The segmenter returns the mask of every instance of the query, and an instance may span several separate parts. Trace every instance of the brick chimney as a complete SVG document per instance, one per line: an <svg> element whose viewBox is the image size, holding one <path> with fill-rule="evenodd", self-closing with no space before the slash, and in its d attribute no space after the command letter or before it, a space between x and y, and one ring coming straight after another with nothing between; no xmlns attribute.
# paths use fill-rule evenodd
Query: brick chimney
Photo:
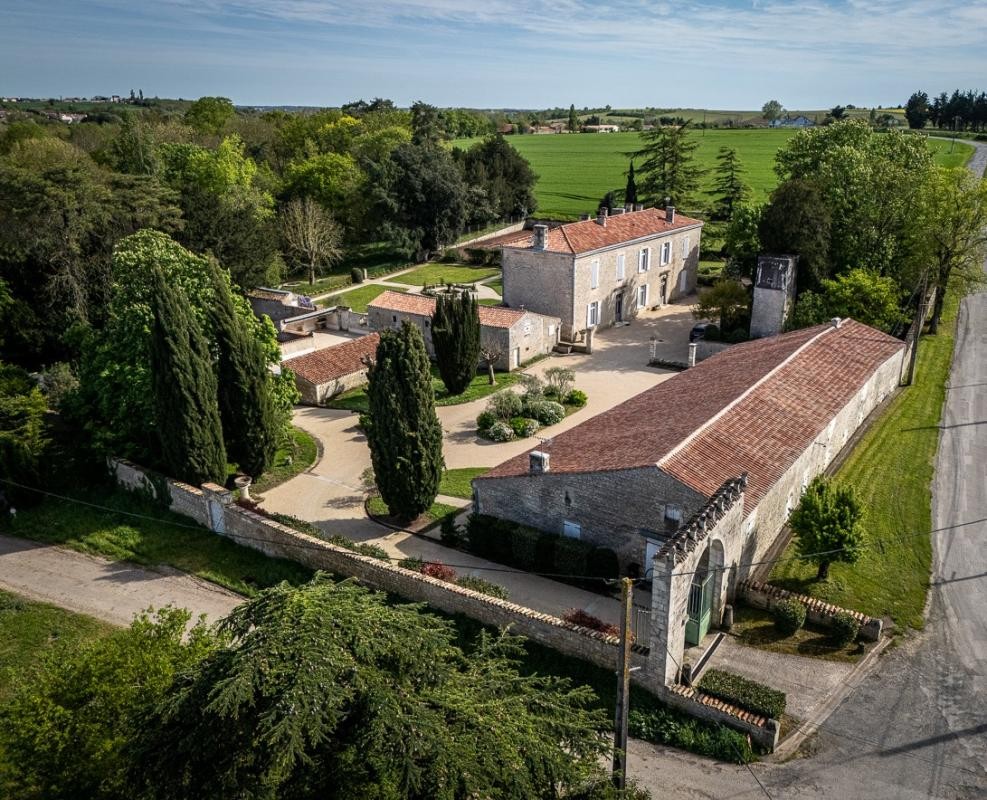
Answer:
<svg viewBox="0 0 987 800"><path fill-rule="evenodd" d="M550 453L539 451L531 451L529 454L529 470L530 474L543 474L550 472Z"/></svg>
<svg viewBox="0 0 987 800"><path fill-rule="evenodd" d="M666 221L669 223L675 223L675 213L676 211L674 206L669 205L665 207Z"/></svg>
<svg viewBox="0 0 987 800"><path fill-rule="evenodd" d="M544 224L535 224L533 227L533 235L532 248L533 250L542 251L546 249L546 238L548 226Z"/></svg>
<svg viewBox="0 0 987 800"><path fill-rule="evenodd" d="M598 211L596 220L597 224L605 227L608 215L608 211L606 207L601 207Z"/></svg>

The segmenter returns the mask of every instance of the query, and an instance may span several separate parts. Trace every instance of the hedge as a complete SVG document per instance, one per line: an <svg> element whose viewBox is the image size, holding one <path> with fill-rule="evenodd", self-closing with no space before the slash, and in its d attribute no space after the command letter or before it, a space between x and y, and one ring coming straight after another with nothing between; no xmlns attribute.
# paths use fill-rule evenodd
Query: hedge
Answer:
<svg viewBox="0 0 987 800"><path fill-rule="evenodd" d="M702 692L740 707L751 712L777 719L784 713L786 705L786 697L785 693L769 687L731 672L711 668L706 671L697 686Z"/></svg>

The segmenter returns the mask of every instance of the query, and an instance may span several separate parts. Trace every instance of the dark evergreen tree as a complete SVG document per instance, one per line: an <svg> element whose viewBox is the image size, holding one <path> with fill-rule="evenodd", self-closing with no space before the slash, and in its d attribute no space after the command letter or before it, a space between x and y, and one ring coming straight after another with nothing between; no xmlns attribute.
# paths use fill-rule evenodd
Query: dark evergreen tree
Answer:
<svg viewBox="0 0 987 800"><path fill-rule="evenodd" d="M709 193L715 199L711 215L712 219L720 221L726 221L732 218L735 207L750 196L750 190L743 178L744 171L736 150L732 148L722 147L719 151L715 173L716 177L713 188Z"/></svg>
<svg viewBox="0 0 987 800"><path fill-rule="evenodd" d="M579 128L579 119L575 109L574 104L571 104L568 115L568 128L569 132L576 132Z"/></svg>
<svg viewBox="0 0 987 800"><path fill-rule="evenodd" d="M641 161L640 171L644 176L637 189L654 204L663 204L666 198L675 206L684 207L691 203L704 171L695 164L694 152L698 146L698 141L689 138L688 122L675 126L655 126L651 131L642 131L640 136L644 144L640 150L632 154Z"/></svg>
<svg viewBox="0 0 987 800"><path fill-rule="evenodd" d="M160 442L164 468L173 477L197 486L205 482L224 482L227 466L217 399L217 383L207 342L197 323L188 310L189 302L180 288L171 286L156 268L152 277L154 322L152 328L150 362L154 399L155 422Z"/></svg>
<svg viewBox="0 0 987 800"><path fill-rule="evenodd" d="M413 519L428 509L436 497L443 466L441 426L435 412L429 359L418 327L405 322L399 331L382 331L376 355L368 370L369 425L366 432L378 489L391 514L404 522Z"/></svg>
<svg viewBox="0 0 987 800"><path fill-rule="evenodd" d="M633 160L631 161L627 175L627 181L625 189L625 194L624 198L625 204L633 205L638 203L638 197Z"/></svg>
<svg viewBox="0 0 987 800"><path fill-rule="evenodd" d="M763 208L758 230L763 252L778 254L795 254L799 256L797 279L799 293L808 288L816 291L831 272L831 265L829 256L833 223L831 211L817 185L808 180L790 179L775 189L768 204Z"/></svg>
<svg viewBox="0 0 987 800"><path fill-rule="evenodd" d="M468 290L460 293L444 293L439 295L431 326L437 366L442 379L450 395L462 394L476 375L480 352L480 328L477 301Z"/></svg>
<svg viewBox="0 0 987 800"><path fill-rule="evenodd" d="M925 92L920 91L912 94L907 101L905 108L905 114L909 127L913 129L923 129L930 117L929 98Z"/></svg>
<svg viewBox="0 0 987 800"><path fill-rule="evenodd" d="M245 327L244 320L236 315L229 281L215 261L210 266L215 297L210 313L217 349L218 403L228 458L253 477L263 474L273 462L278 442L279 426L271 396L269 375L265 355L259 342Z"/></svg>
<svg viewBox="0 0 987 800"><path fill-rule="evenodd" d="M528 161L500 135L496 134L465 151L459 149L453 150L453 156L462 169L465 181L471 186L481 188L485 193L493 214L498 218L504 218L529 215L538 206L533 189L538 177L533 171Z"/></svg>

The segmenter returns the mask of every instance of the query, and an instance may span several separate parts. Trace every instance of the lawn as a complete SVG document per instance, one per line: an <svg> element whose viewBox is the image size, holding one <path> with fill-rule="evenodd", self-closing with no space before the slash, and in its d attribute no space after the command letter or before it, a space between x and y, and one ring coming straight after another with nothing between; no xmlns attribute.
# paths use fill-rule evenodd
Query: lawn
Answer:
<svg viewBox="0 0 987 800"><path fill-rule="evenodd" d="M506 137L508 141L528 160L539 179L535 188L539 216L574 220L583 212L593 212L606 191L624 188L630 153L640 148L642 142L636 132L612 134L534 135ZM695 153L699 166L712 171L720 147L735 147L746 172L746 180L752 188L754 200L763 201L779 181L773 170L775 154L796 131L791 129L696 130L693 135L699 146ZM952 142L929 140L939 163L959 166L965 163L973 148L957 143L952 154L948 153ZM710 171L703 179L702 189L710 189L715 177ZM473 140L458 140L454 145L469 145Z"/></svg>
<svg viewBox="0 0 987 800"><path fill-rule="evenodd" d="M499 274L499 268L482 267L475 267L458 264L433 263L424 265L391 279L395 282L412 286L420 286L444 283L472 284Z"/></svg>
<svg viewBox="0 0 987 800"><path fill-rule="evenodd" d="M293 583L303 582L311 576L311 571L293 562L269 558L257 551L236 544L197 525L187 518L170 512L149 500L119 489L100 488L87 491L80 499L104 509L56 499L49 499L37 506L19 509L15 524L3 523L1 531L37 541L62 545L78 551L108 558L115 561L128 561L147 566L168 565L249 596L259 589L287 580Z"/></svg>
<svg viewBox="0 0 987 800"><path fill-rule="evenodd" d="M278 449L274 459L273 466L263 475L253 483L250 490L256 493L262 493L279 485L309 468L316 460L318 453L318 445L316 439L300 428L292 426L290 441Z"/></svg>
<svg viewBox="0 0 987 800"><path fill-rule="evenodd" d="M113 630L113 626L90 617L69 612L47 604L28 601L16 595L0 591L0 706L5 701L15 678L22 677L38 666L49 653L57 652L59 648L73 648L90 639L104 635Z"/></svg>
<svg viewBox="0 0 987 800"><path fill-rule="evenodd" d="M454 517L460 513L460 508L439 502L433 502L427 511L422 515L425 519L425 524L414 529L419 533L429 530L442 521L445 517L450 516ZM378 496L373 496L368 501L367 507L370 514L376 517L388 517L390 513L388 505Z"/></svg>
<svg viewBox="0 0 987 800"><path fill-rule="evenodd" d="M405 292L405 289L374 284L367 284L328 298L323 302L335 305L347 305L355 312L366 313L368 304L380 295L387 291Z"/></svg>
<svg viewBox="0 0 987 800"><path fill-rule="evenodd" d="M808 656L843 662L857 662L866 653L865 644L855 642L845 646L837 646L832 642L830 633L827 629L807 623L793 635L786 636L777 631L771 612L738 604L735 608L734 624L730 631L740 644L783 654Z"/></svg>
<svg viewBox="0 0 987 800"><path fill-rule="evenodd" d="M349 247L341 260L335 264L321 276L317 276L315 284L309 285L306 272L291 276L281 287L303 294L313 296L343 288L351 283L350 273L353 267L366 269L370 278L382 277L399 270L414 266L412 262L403 254L394 250L390 245L384 242L376 242Z"/></svg>
<svg viewBox="0 0 987 800"><path fill-rule="evenodd" d="M794 545L790 545L783 556L788 560L775 565L769 580L774 584L878 617L890 616L897 625L921 629L931 566L931 483L939 437L939 425L952 356L958 299L955 293L947 296L947 309L938 335L922 337L918 358L915 385L903 390L864 437L836 475L839 479L853 485L866 512L864 525L869 543L856 565L833 563L828 582L815 582L816 566L795 561Z"/></svg>
<svg viewBox="0 0 987 800"><path fill-rule="evenodd" d="M433 364L432 369L432 382L436 407L457 405L481 399L501 389L514 384L518 379L518 373L495 372L496 383L491 386L487 372L478 373L463 393L459 395L449 395L436 368ZM369 409L365 387L360 387L340 394L326 403L327 408L352 411L365 414Z"/></svg>
<svg viewBox="0 0 987 800"><path fill-rule="evenodd" d="M489 472L489 468L459 468L461 469L444 470L439 489L439 494L466 499L472 499L472 493L471 480Z"/></svg>
<svg viewBox="0 0 987 800"><path fill-rule="evenodd" d="M502 296L503 294L503 280L501 276L496 279L488 282L485 285L493 290Z"/></svg>

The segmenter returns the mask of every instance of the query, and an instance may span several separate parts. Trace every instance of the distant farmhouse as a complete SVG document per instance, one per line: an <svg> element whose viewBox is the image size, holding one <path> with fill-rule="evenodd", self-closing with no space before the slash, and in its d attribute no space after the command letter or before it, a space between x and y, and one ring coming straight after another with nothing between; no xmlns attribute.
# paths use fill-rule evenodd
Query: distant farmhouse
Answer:
<svg viewBox="0 0 987 800"><path fill-rule="evenodd" d="M777 128L803 128L815 126L815 122L811 119L803 115L799 115L795 117L789 117L779 118L771 121L770 127Z"/></svg>
<svg viewBox="0 0 987 800"><path fill-rule="evenodd" d="M620 126L615 124L594 124L592 125L583 125L582 130L586 132L599 133L615 133L620 131Z"/></svg>
<svg viewBox="0 0 987 800"><path fill-rule="evenodd" d="M594 328L610 326L633 318L640 309L658 307L695 291L696 286L702 222L668 209L643 208L640 204L635 210L617 209L611 217L603 209L596 218L551 228L541 224L502 244L504 303L511 308L524 308L561 319L562 339L572 341Z"/></svg>
<svg viewBox="0 0 987 800"><path fill-rule="evenodd" d="M504 463L473 482L475 511L614 550L624 571L652 579L652 625L672 655L665 663L666 680L674 680L685 644L699 644L710 625L719 625L725 604L732 602L738 582L750 577L753 564L770 552L789 515L809 482L828 466L868 415L899 385L905 352L903 342L850 319L739 344Z"/></svg>

